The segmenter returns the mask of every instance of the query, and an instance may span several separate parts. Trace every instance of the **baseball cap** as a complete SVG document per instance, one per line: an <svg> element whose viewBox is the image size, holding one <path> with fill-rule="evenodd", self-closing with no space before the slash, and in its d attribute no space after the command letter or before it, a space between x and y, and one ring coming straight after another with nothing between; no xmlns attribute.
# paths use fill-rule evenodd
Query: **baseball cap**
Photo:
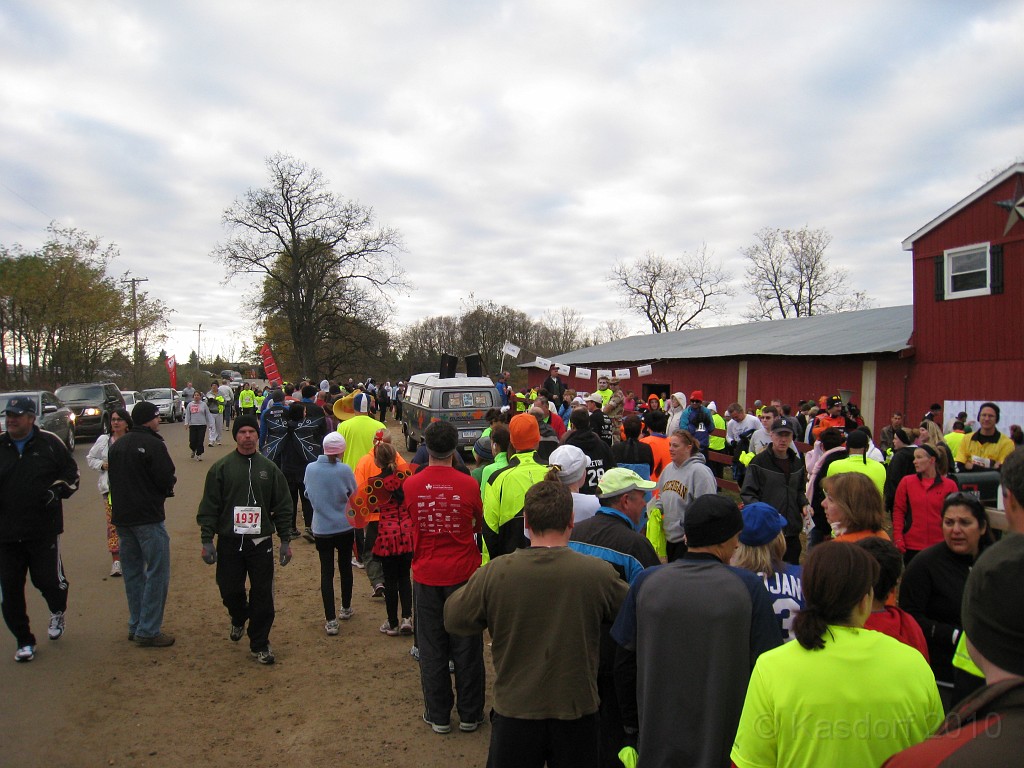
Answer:
<svg viewBox="0 0 1024 768"><path fill-rule="evenodd" d="M548 459L548 465L557 467L559 480L567 484L574 483L582 478L589 463L589 458L582 449L574 445L561 445L552 452Z"/></svg>
<svg viewBox="0 0 1024 768"><path fill-rule="evenodd" d="M370 396L361 392L354 396L352 403L352 407L355 414L366 414L369 412Z"/></svg>
<svg viewBox="0 0 1024 768"><path fill-rule="evenodd" d="M740 542L748 546L763 546L774 540L786 525L787 521L772 505L762 502L754 502L745 505L741 512L743 520L743 529L740 535Z"/></svg>
<svg viewBox="0 0 1024 768"><path fill-rule="evenodd" d="M7 403L4 410L5 414L19 415L26 414L36 414L35 402L30 397L13 397L8 399Z"/></svg>
<svg viewBox="0 0 1024 768"><path fill-rule="evenodd" d="M603 405L603 397L599 393L595 391L588 396L587 400Z"/></svg>
<svg viewBox="0 0 1024 768"><path fill-rule="evenodd" d="M841 396L834 395L829 397L828 402L828 408L830 409L836 406L841 406L843 403Z"/></svg>
<svg viewBox="0 0 1024 768"><path fill-rule="evenodd" d="M771 431L772 435L778 432L788 431L794 435L798 434L798 426L796 421L790 417L784 416L775 420L772 426Z"/></svg>
<svg viewBox="0 0 1024 768"><path fill-rule="evenodd" d="M634 490L649 491L658 487L656 482L645 480L638 474L632 470L622 467L617 467L605 472L598 484L598 497L602 499L611 498Z"/></svg>

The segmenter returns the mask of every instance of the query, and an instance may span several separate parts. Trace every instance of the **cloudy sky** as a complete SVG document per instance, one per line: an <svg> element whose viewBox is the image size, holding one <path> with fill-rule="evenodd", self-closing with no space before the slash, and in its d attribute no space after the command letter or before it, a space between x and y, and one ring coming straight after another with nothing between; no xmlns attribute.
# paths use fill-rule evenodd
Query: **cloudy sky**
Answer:
<svg viewBox="0 0 1024 768"><path fill-rule="evenodd" d="M733 320L742 319L741 251L760 227L824 227L834 236L829 255L880 306L910 303L910 263L900 241L1024 154L1023 3L972 2L744 3L554 1L480 2L137 2L6 0L0 11L0 244L36 247L50 221L83 229L121 249L112 270L150 279L143 287L173 310L168 351L186 359L203 325L203 352L238 350L255 325L243 308L246 279L220 284L225 271L209 254L225 236L220 215L238 196L267 182L265 158L286 152L321 170L335 192L373 207L380 222L400 229L406 249L401 257L412 291L391 301L393 329L433 313L456 312L467 295L513 305L534 316L567 304L582 312L589 326L622 313L604 277L615 262L655 251L672 257L704 244L736 277ZM641 319L625 316L632 328L644 330Z"/></svg>

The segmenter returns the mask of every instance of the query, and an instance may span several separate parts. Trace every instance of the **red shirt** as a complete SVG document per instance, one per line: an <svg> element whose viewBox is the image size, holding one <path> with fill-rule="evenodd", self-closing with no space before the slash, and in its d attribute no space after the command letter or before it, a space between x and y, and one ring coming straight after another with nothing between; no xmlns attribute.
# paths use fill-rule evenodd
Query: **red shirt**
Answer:
<svg viewBox="0 0 1024 768"><path fill-rule="evenodd" d="M873 611L866 622L865 628L881 632L890 636L920 651L926 660L929 661L929 655L926 641L922 630L917 622L909 613L895 606L887 606L884 611Z"/></svg>
<svg viewBox="0 0 1024 768"><path fill-rule="evenodd" d="M403 490L405 499L404 503L413 521L413 541L414 549L412 571L414 580L428 586L453 586L466 582L481 565L481 556L473 535L481 530L483 512L479 486L471 476L449 467L429 466L404 481Z"/></svg>

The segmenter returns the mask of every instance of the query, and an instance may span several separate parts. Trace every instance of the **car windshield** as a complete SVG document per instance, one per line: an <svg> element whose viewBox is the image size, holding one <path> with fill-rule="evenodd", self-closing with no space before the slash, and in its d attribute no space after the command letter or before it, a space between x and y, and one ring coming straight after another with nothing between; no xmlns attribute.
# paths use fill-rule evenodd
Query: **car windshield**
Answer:
<svg viewBox="0 0 1024 768"><path fill-rule="evenodd" d="M172 390L168 388L157 388L155 389L147 389L142 392L142 396L145 400L149 400L172 399Z"/></svg>
<svg viewBox="0 0 1024 768"><path fill-rule="evenodd" d="M0 394L0 403L6 404L9 399L13 397L31 398L35 405L37 414L41 413L40 400L40 392L11 392Z"/></svg>
<svg viewBox="0 0 1024 768"><path fill-rule="evenodd" d="M64 401L103 400L103 387L99 385L68 385L58 389L55 393L58 398Z"/></svg>

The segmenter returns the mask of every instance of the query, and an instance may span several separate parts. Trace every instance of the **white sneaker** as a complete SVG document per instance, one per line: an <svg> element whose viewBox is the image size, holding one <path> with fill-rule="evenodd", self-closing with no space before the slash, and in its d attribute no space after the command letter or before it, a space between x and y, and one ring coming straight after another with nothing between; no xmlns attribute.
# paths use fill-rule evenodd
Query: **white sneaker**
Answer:
<svg viewBox="0 0 1024 768"><path fill-rule="evenodd" d="M51 616L48 628L48 635L49 639L54 640L59 639L65 631L65 617L63 612L57 612L55 613L51 613Z"/></svg>
<svg viewBox="0 0 1024 768"><path fill-rule="evenodd" d="M20 663L33 661L34 657L34 646L28 645L18 648L14 657L15 661Z"/></svg>
<svg viewBox="0 0 1024 768"><path fill-rule="evenodd" d="M338 635L340 627L340 623L338 619L334 619L326 622L325 627L326 634L331 636Z"/></svg>
<svg viewBox="0 0 1024 768"><path fill-rule="evenodd" d="M341 608L337 617L341 620L347 620L351 619L354 614L354 610L351 608Z"/></svg>
<svg viewBox="0 0 1024 768"><path fill-rule="evenodd" d="M109 575L112 577L122 577L122 570L120 560L116 560L112 562L112 567Z"/></svg>
<svg viewBox="0 0 1024 768"><path fill-rule="evenodd" d="M365 569L365 565L361 561L354 557L351 559L351 564L355 567L360 570Z"/></svg>

